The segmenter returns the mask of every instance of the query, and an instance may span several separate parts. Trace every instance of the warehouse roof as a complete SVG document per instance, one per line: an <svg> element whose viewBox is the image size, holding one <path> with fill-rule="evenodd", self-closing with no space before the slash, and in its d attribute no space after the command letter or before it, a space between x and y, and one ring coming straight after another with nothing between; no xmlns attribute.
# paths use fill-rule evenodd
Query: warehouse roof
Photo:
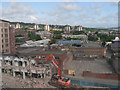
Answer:
<svg viewBox="0 0 120 90"><path fill-rule="evenodd" d="M57 42L59 43L57 44L81 44L81 40L61 40Z"/></svg>
<svg viewBox="0 0 120 90"><path fill-rule="evenodd" d="M40 49L42 50L38 49L28 48L29 49L20 50L16 52L23 54L21 53L26 54L64 54L65 52L66 51L54 50L46 50L42 49L44 50Z"/></svg>

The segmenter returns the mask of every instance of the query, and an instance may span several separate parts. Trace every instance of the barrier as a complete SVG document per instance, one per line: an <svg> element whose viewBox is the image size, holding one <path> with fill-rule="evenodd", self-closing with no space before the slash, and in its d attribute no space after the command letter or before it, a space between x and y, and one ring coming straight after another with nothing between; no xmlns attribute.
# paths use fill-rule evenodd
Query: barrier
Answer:
<svg viewBox="0 0 120 90"><path fill-rule="evenodd" d="M78 80L71 79L71 83L74 84L76 84L82 86L88 86L99 87L103 87L114 88L118 88L118 86L117 85L113 85L101 83L93 82L88 81Z"/></svg>

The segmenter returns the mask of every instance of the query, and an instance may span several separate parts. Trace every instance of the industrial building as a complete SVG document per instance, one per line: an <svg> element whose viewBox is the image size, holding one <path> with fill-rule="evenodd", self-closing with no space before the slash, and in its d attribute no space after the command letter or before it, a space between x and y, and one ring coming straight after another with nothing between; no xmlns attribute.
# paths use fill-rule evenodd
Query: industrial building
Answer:
<svg viewBox="0 0 120 90"><path fill-rule="evenodd" d="M62 37L65 38L74 38L83 39L87 39L89 37L86 35L81 35L83 34L79 35L72 35L62 34Z"/></svg>
<svg viewBox="0 0 120 90"><path fill-rule="evenodd" d="M44 40L32 41L33 40L25 41L27 42L19 46L22 47L47 47L49 43L51 40L49 39L42 39Z"/></svg>
<svg viewBox="0 0 120 90"><path fill-rule="evenodd" d="M52 35L53 34L47 31L39 31L34 34L40 35L40 36L43 40L44 37L51 38Z"/></svg>

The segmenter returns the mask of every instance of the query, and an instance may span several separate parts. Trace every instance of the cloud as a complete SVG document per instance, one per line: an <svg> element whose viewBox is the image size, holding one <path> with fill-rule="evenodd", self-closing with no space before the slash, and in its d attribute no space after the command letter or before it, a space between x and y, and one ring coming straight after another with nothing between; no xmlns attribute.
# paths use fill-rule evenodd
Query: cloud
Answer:
<svg viewBox="0 0 120 90"><path fill-rule="evenodd" d="M79 8L77 4L71 3L62 3L62 5L61 3L59 7L61 10L68 11L80 11L82 9L80 8Z"/></svg>
<svg viewBox="0 0 120 90"><path fill-rule="evenodd" d="M68 2L63 3L63 2L53 6L52 6L50 10L44 10L44 7L42 11L38 12L28 5L23 4L19 3L11 3L9 6L5 7L2 8L3 11L2 16L4 19L8 19L10 21L19 21L33 23L53 24L64 24L77 25L81 25L89 27L109 27L118 25L117 22L117 20L118 22L117 17L118 19L117 14L118 16L117 12L110 13L106 13L102 14L102 10L101 8L105 6L102 3L98 4L96 4L94 3L89 6L83 5L85 6L79 6L83 4L81 4ZM1 11L1 7L0 9Z"/></svg>
<svg viewBox="0 0 120 90"><path fill-rule="evenodd" d="M11 21L15 21L13 20L17 21L19 20L22 21L22 20L25 21L31 19L30 15L32 15L36 14L36 11L29 6L24 4L22 4L15 2L11 2L9 6L6 7L2 7L2 18L5 19L3 18L10 20Z"/></svg>

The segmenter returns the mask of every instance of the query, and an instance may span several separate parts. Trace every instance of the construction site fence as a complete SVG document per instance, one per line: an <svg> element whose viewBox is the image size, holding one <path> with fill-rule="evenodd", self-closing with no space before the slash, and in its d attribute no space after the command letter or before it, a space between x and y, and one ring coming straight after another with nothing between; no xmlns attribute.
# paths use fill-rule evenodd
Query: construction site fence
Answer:
<svg viewBox="0 0 120 90"><path fill-rule="evenodd" d="M79 80L73 80L72 78L71 82L72 84L76 84L82 86L87 86L100 87L113 88L115 89L116 88L117 90L118 86L117 85L113 85L100 83L87 81Z"/></svg>

